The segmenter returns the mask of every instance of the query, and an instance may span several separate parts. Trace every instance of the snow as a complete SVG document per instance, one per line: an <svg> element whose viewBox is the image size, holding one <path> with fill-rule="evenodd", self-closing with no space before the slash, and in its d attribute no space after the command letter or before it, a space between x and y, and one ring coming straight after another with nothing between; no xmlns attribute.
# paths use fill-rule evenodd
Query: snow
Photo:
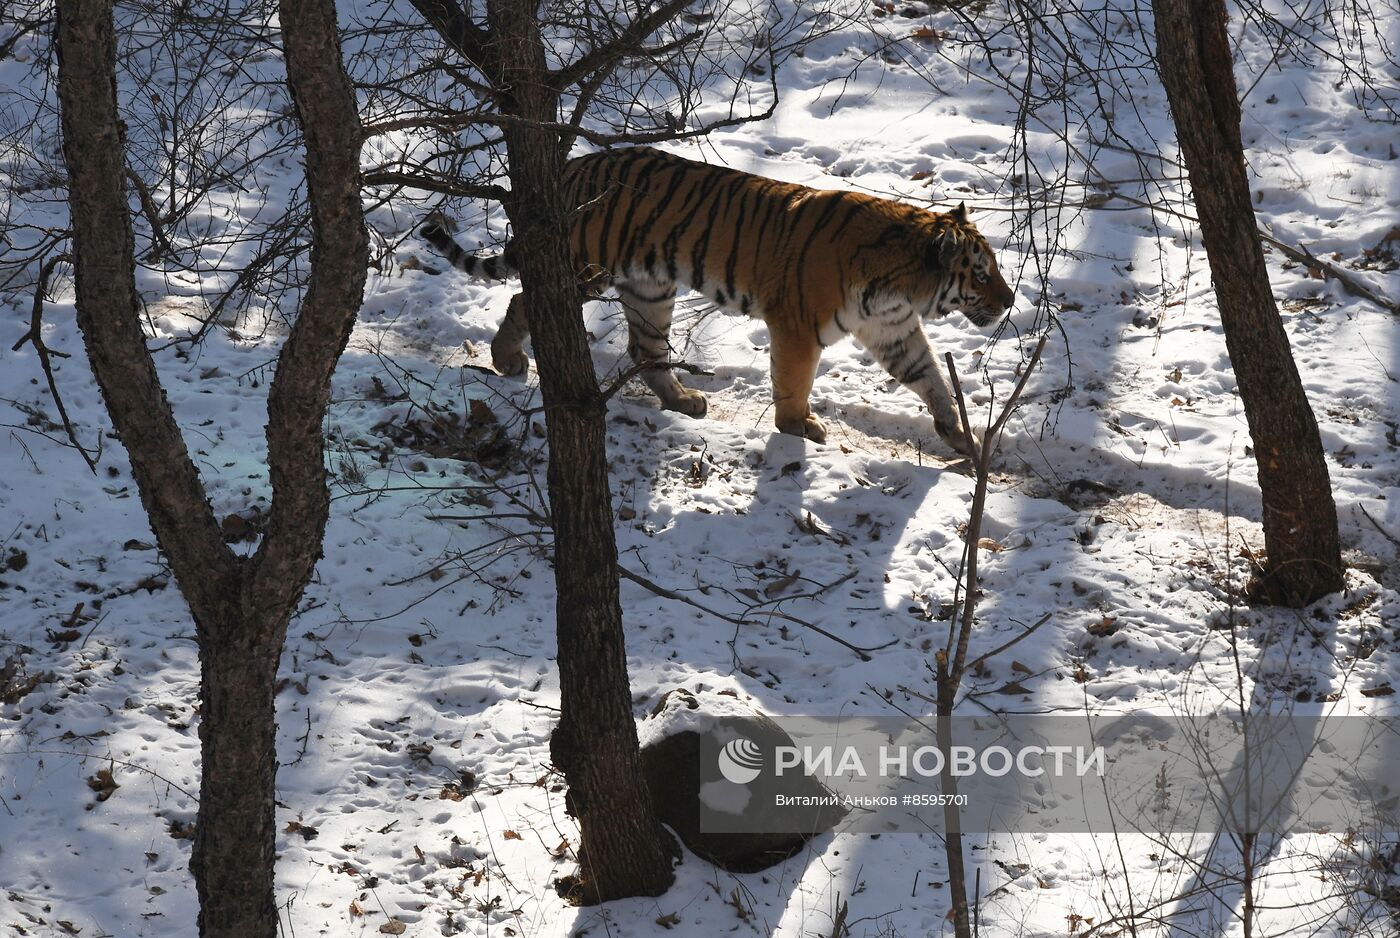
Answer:
<svg viewBox="0 0 1400 938"><path fill-rule="evenodd" d="M976 414L1008 394L1047 304L1060 322L1001 444L987 509L975 657L1049 613L1051 621L969 680L969 709L1193 712L1230 700L1236 686L1230 624L1256 705L1393 715L1393 697L1367 694L1397 680L1400 336L1393 316L1270 251L1270 275L1327 453L1349 566L1347 592L1301 612L1240 607L1246 550L1262 549L1256 471L1199 239L1191 222L1096 193L1154 199L1189 216L1163 94L1151 72L1119 72L1120 139L1165 161L1092 145L1098 128L1071 121L1070 138L1101 175L1089 176L1043 123L1016 129L1014 101L991 84L955 13L917 10L852 24L810 44L780 72L781 102L773 118L673 147L683 154L814 186L856 188L946 208L965 200L1019 293L1009 328L995 337L955 315L926 327L937 351L952 350ZM373 935L392 916L412 935L653 935L667 915L676 936L828 934L841 901L853 935L951 934L941 841L935 835L834 835L764 874L727 875L688 855L667 895L575 910L554 894L578 838L547 750L558 702L548 533L538 527L544 461L536 383L490 375L487 344L515 286L478 284L447 271L410 232L419 207L388 204L370 213L395 262L372 274L357 330L336 374L326 450L336 495L322 562L288 633L279 706L279 899L288 935ZM714 374L683 379L711 396L706 420L664 412L636 381L608 405L608 441L622 565L746 626L621 583L638 729L664 693L679 686L771 715L897 714L933 691L928 662L943 640L973 480L940 442L919 402L851 341L827 350L812 399L831 436L822 446L773 432L765 328L688 298L678 313L680 355ZM198 783L197 660L189 614L154 547L121 446L112 437L73 319L71 281L60 279L43 321L60 388L84 444L104 443L96 478L64 440L32 346L7 354L0 381L0 653L44 680L0 715L0 925L16 934L191 935L196 903L187 861ZM1397 298L1400 201L1395 125L1360 107L1338 59L1282 56L1252 20L1235 24L1249 163L1260 223ZM141 272L162 378L221 519L268 498L262 431L267 373L284 331L274 310L251 308L194 347L168 343L194 329L200 293L228 286L216 274L156 268ZM984 935L1064 935L1190 891L1191 868L1146 837L1006 835L973 844ZM1290 838L1275 850L1262 885L1263 933L1381 934L1394 911L1356 888L1377 840L1326 832ZM255 195L221 194L207 223L228 223L215 209L275 219L298 184L297 160L282 152ZM614 304L587 308L600 377L625 369L625 327ZM1187 900L1176 927L1237 935L1238 889ZM36 34L0 63L0 88L44 94L28 70L49 41ZM463 244L499 241L500 210L460 204ZM7 295L0 341L7 350L29 327L30 290ZM1085 208L1027 212L1027 192L1064 169L1070 184L1048 194ZM61 207L9 193L4 218L62 222ZM1187 837L1178 849L1227 869L1239 860L1228 845ZM494 440L484 404L511 443L478 462L456 458ZM952 38L876 47L926 25ZM819 626L870 654L867 660L775 612ZM106 768L120 786L101 802L87 781ZM1371 77L1394 93L1400 70L1380 62ZM1046 226L1060 222L1065 250L1046 256ZM1029 147L1038 172L1007 162L1014 144ZM1380 10L1377 35L1395 35L1400 12ZM1094 111L1091 88L1072 85L1074 108Z"/></svg>

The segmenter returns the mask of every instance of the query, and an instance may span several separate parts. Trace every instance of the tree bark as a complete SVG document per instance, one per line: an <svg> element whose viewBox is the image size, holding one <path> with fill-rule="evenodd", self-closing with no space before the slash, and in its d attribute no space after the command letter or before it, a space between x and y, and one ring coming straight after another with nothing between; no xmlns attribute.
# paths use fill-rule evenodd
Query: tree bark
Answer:
<svg viewBox="0 0 1400 938"><path fill-rule="evenodd" d="M139 321L132 228L124 185L124 140L116 103L115 44L111 0L58 0L59 95L73 234L77 316L91 364L112 421L128 453L143 506L194 617L201 658L201 795L191 861L200 903L199 934L213 938L275 938L279 928L274 896L276 750L274 685L287 624L320 555L329 504L320 427L327 406L331 374L348 338L361 302L368 258L359 197L359 124L354 97L343 69L332 0L283 0L281 8L289 86L305 132L307 181L312 210L311 276L299 318L283 348L269 397L268 448L273 497L267 533L253 558L240 558L226 545L161 386Z"/></svg>
<svg viewBox="0 0 1400 938"><path fill-rule="evenodd" d="M1240 112L1223 0L1153 0L1159 70L1167 93L1194 196L1230 356L1254 446L1263 505L1266 565L1252 592L1263 601L1302 606L1344 587L1336 511L1320 437L1274 300L1252 206L1240 132Z"/></svg>
<svg viewBox="0 0 1400 938"><path fill-rule="evenodd" d="M520 257L521 281L546 410L549 447L548 487L555 544L556 605L562 716L551 740L551 757L569 784L568 807L581 826L580 875L570 892L573 899L589 904L629 896L662 894L672 883L674 842L655 818L650 795L642 777L625 651L605 440L605 403L597 382L581 314L581 295L566 241L569 207L563 204L559 187L565 164L557 132L521 122L505 129L512 192L506 203ZM487 9L493 51L501 76L504 109L531 122L557 122L559 93L551 84L534 5L530 0L492 0Z"/></svg>

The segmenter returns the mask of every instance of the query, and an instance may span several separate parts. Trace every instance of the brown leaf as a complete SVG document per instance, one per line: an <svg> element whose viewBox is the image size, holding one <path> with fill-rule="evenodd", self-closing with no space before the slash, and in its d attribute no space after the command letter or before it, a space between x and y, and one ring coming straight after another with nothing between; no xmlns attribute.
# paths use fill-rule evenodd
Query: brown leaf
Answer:
<svg viewBox="0 0 1400 938"><path fill-rule="evenodd" d="M1011 671L1029 675L1033 673L1031 669L1017 660L1013 660L1010 665Z"/></svg>
<svg viewBox="0 0 1400 938"><path fill-rule="evenodd" d="M248 539L254 536L252 525L244 518L236 514L230 514L223 519L220 525L225 542L236 542Z"/></svg>
<svg viewBox="0 0 1400 938"><path fill-rule="evenodd" d="M1024 695L1032 693L1031 691L1018 682L1009 682L994 692L1002 694L1020 694Z"/></svg>
<svg viewBox="0 0 1400 938"><path fill-rule="evenodd" d="M406 924L394 918L389 919L378 928L379 933L393 935L400 935L404 934L407 928Z"/></svg>
<svg viewBox="0 0 1400 938"><path fill-rule="evenodd" d="M977 546L981 549L988 550L994 552L999 552L1004 549L1002 545L994 539L987 537L983 537L978 542Z"/></svg>
<svg viewBox="0 0 1400 938"><path fill-rule="evenodd" d="M95 775L88 778L87 783L89 788L97 793L96 800L102 802L107 801L119 786L114 780L111 769L100 769Z"/></svg>
<svg viewBox="0 0 1400 938"><path fill-rule="evenodd" d="M1395 692L1391 684L1387 682L1371 688L1364 688L1359 692L1365 697L1372 698L1393 696Z"/></svg>
<svg viewBox="0 0 1400 938"><path fill-rule="evenodd" d="M622 506L618 512L618 516L619 520L626 521L634 520L636 517L636 510L628 506Z"/></svg>
<svg viewBox="0 0 1400 938"><path fill-rule="evenodd" d="M508 828L503 834L503 838L507 840L523 840L522 836L517 832Z"/></svg>
<svg viewBox="0 0 1400 938"><path fill-rule="evenodd" d="M794 572L792 574L780 577L772 581L765 586L763 591L765 596L770 599L775 597L786 591L789 588L799 579L799 572Z"/></svg>
<svg viewBox="0 0 1400 938"><path fill-rule="evenodd" d="M1104 615L1100 621L1096 623L1091 624L1086 628L1089 634L1096 637L1106 637L1115 633L1120 627L1117 623L1116 617Z"/></svg>
<svg viewBox="0 0 1400 938"><path fill-rule="evenodd" d="M353 917L361 917L365 914L363 909L356 900L352 900L349 906L349 914Z"/></svg>
<svg viewBox="0 0 1400 938"><path fill-rule="evenodd" d="M668 930L679 923L680 919L676 913L668 913L659 917L655 920L656 924Z"/></svg>
<svg viewBox="0 0 1400 938"><path fill-rule="evenodd" d="M932 170L920 170L911 175L910 179L914 181L920 181L933 175Z"/></svg>
<svg viewBox="0 0 1400 938"><path fill-rule="evenodd" d="M488 405L483 401L479 399L471 399L469 406L469 412L470 420L474 423L493 423L497 422L497 417Z"/></svg>
<svg viewBox="0 0 1400 938"><path fill-rule="evenodd" d="M319 835L319 831L317 828L303 824L297 821L289 821L283 833L294 834L292 833L300 834L304 840L310 841Z"/></svg>

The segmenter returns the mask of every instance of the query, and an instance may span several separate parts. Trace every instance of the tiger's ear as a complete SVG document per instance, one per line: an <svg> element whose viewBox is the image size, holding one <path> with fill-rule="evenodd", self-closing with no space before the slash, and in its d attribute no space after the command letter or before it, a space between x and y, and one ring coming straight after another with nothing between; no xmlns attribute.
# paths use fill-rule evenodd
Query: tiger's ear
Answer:
<svg viewBox="0 0 1400 938"><path fill-rule="evenodd" d="M968 212L964 202L960 202L956 208L949 213L952 218L960 224L968 222Z"/></svg>
<svg viewBox="0 0 1400 938"><path fill-rule="evenodd" d="M947 230L928 242L925 249L925 264L930 270L951 269L960 247L960 240L955 230Z"/></svg>

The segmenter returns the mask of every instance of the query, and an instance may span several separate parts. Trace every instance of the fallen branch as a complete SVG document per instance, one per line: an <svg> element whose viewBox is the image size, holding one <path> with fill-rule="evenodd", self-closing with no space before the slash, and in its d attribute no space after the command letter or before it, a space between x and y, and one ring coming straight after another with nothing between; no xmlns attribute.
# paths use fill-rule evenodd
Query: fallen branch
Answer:
<svg viewBox="0 0 1400 938"><path fill-rule="evenodd" d="M1347 292L1372 302L1394 315L1400 315L1400 303L1388 298L1351 273L1314 255L1304 247L1289 245L1260 227L1256 227L1256 233L1260 240L1272 246L1289 258L1321 274L1324 278L1336 280ZM1164 212L1194 224L1199 224L1198 219L1184 212L1129 196L1115 190L1107 194L1102 202L1092 204L1085 202L1084 208L1101 208L1103 203L1111 199L1117 199L1138 207Z"/></svg>
<svg viewBox="0 0 1400 938"><path fill-rule="evenodd" d="M1306 265L1310 271L1318 271L1325 277L1338 281L1347 292L1368 300L1396 315L1400 315L1400 304L1386 297L1353 275L1329 262L1319 259L1304 247L1293 247L1272 236L1260 228L1258 234L1261 240L1273 246L1289 258Z"/></svg>
<svg viewBox="0 0 1400 938"><path fill-rule="evenodd" d="M764 624L759 620L730 615L711 608L619 565L618 572L621 577L641 586L659 597L683 603L738 627ZM872 661L869 653L894 645L897 639L879 646L867 647L858 646L813 623L784 612L770 611L763 614L766 619L779 618L793 623L816 633L850 650L863 661Z"/></svg>

